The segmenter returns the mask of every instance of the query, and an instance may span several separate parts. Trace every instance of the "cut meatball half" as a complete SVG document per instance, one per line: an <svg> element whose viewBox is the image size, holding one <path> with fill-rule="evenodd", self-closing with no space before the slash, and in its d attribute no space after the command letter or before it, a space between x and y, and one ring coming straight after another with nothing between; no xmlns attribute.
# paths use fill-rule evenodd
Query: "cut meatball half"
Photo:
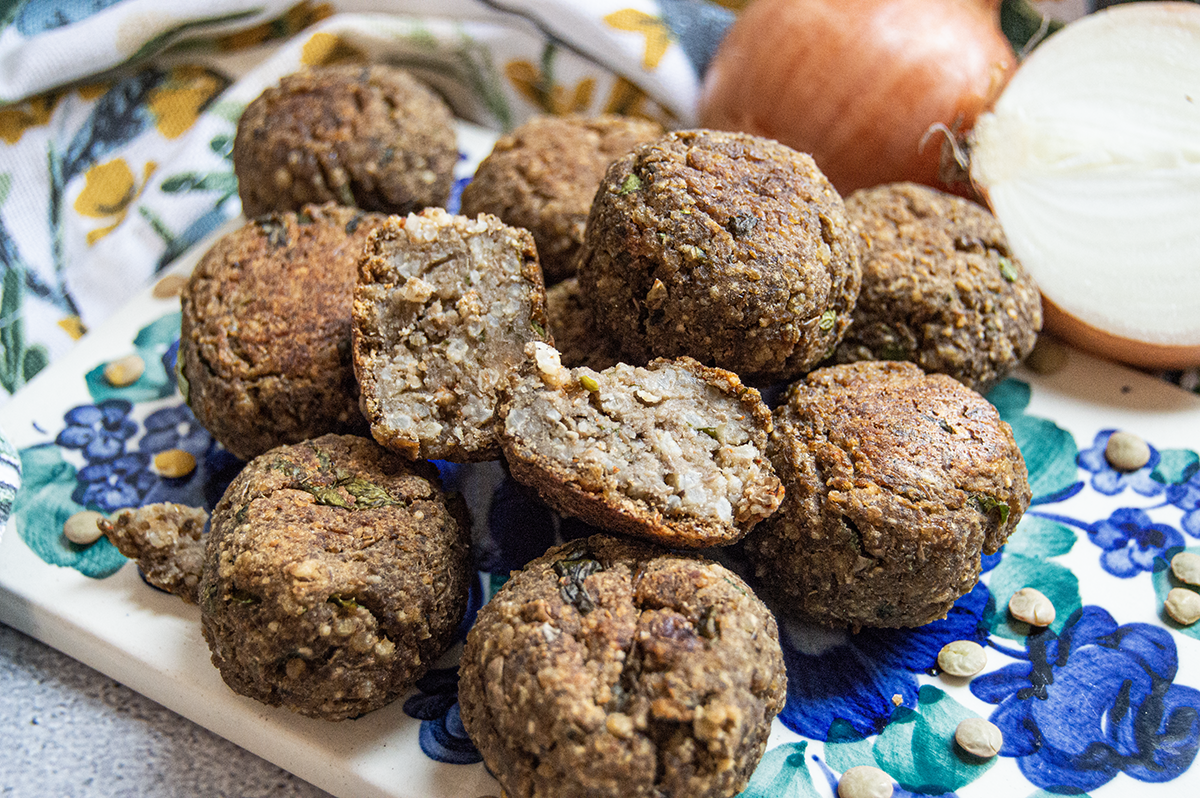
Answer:
<svg viewBox="0 0 1200 798"><path fill-rule="evenodd" d="M429 208L421 214L392 218L369 239L360 266L353 307L353 359L361 391L361 406L376 441L413 459L444 459L459 462L490 460L500 456L499 402L523 359L526 342L550 340L542 279L533 240L526 230L510 227L486 213L472 219Z"/></svg>
<svg viewBox="0 0 1200 798"><path fill-rule="evenodd" d="M770 414L757 391L742 384L733 372L704 366L689 358L655 360L645 368L620 363L599 373L587 367L565 369L555 349L542 343L526 347L532 363L505 405L504 452L514 478L532 486L555 508L604 529L648 538L671 546L696 548L733 543L776 509L784 493L764 450L772 427Z"/></svg>

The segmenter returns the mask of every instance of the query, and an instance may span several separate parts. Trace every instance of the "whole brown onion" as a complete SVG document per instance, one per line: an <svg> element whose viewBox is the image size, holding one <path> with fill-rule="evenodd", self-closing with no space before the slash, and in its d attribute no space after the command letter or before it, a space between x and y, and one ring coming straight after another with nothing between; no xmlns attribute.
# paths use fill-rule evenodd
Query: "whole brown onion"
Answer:
<svg viewBox="0 0 1200 798"><path fill-rule="evenodd" d="M702 126L764 135L811 155L840 192L896 181L914 181L941 188L955 188L939 177L943 137L926 135L939 124L959 135L970 129L977 115L990 106L1016 67L1016 55L999 27L999 0L754 0L734 22L708 69L699 101L699 121Z"/></svg>

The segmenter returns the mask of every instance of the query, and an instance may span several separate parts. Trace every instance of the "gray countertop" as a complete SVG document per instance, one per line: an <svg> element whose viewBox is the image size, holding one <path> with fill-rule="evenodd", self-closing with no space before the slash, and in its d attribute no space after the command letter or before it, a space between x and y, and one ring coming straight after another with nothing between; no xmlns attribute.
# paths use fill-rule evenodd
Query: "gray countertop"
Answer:
<svg viewBox="0 0 1200 798"><path fill-rule="evenodd" d="M86 798L217 796L235 798L328 798L328 794L80 663L10 627L0 623L0 796L19 798Z"/></svg>

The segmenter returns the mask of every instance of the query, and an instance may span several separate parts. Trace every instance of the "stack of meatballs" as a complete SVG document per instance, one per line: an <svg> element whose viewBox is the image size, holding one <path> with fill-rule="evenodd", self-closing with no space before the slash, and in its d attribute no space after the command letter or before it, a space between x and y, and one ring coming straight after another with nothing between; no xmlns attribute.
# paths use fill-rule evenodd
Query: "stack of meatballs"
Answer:
<svg viewBox="0 0 1200 798"><path fill-rule="evenodd" d="M446 211L457 156L451 111L429 87L393 66L337 65L288 76L249 106L238 127L233 157L247 223L207 252L184 289L179 379L194 414L233 455L248 461L213 512L195 595L214 663L234 691L317 718L350 719L397 699L453 644L473 576L470 519L462 499L444 488L434 463L496 461L560 515L590 525L595 533L555 546L514 573L480 611L461 652L459 695L463 725L509 796L733 796L746 787L787 693L775 614L838 627L917 626L942 617L979 579L981 555L1001 547L1031 499L1026 469L1010 429L983 396L1029 353L1041 324L1039 294L985 208L916 184L883 185L842 198L809 156L758 136L708 130L665 131L658 123L612 115L534 118L500 138L461 195L461 214ZM718 547L737 547L741 575L720 563Z"/></svg>

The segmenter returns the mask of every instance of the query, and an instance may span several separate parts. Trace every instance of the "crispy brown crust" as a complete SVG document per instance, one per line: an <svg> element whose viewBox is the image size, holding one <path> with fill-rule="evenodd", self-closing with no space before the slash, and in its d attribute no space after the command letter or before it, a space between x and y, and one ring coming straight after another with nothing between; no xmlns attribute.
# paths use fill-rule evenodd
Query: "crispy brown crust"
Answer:
<svg viewBox="0 0 1200 798"><path fill-rule="evenodd" d="M819 369L790 388L786 403L776 409L770 453L787 492L781 509L747 536L745 547L761 583L793 610L820 623L859 626L917 626L944 616L956 599L974 587L980 572L980 554L998 551L1017 524L1032 498L1025 464L1009 427L986 400L947 375L926 375L912 363L865 362Z"/></svg>
<svg viewBox="0 0 1200 798"><path fill-rule="evenodd" d="M597 326L610 332L635 363L655 357L691 356L704 363L726 368L755 383L792 379L831 353L850 321L860 282L858 245L849 226L841 198L809 157L767 139L737 133L680 130L637 148L611 165L593 203L578 264L581 289L595 304Z"/></svg>
<svg viewBox="0 0 1200 798"><path fill-rule="evenodd" d="M846 209L862 243L863 283L851 326L834 355L838 363L877 359L914 361L927 372L946 373L983 394L999 382L1031 351L1042 325L1041 299L1036 283L1010 252L1000 224L985 208L965 199L912 183L897 183L857 191L846 198Z"/></svg>
<svg viewBox="0 0 1200 798"><path fill-rule="evenodd" d="M178 596L187 603L197 604L205 543L202 534L209 515L205 510L172 503L155 503L136 508L122 510L110 520L100 520L99 527L109 541L125 556L135 560L146 581L155 587Z"/></svg>
<svg viewBox="0 0 1200 798"><path fill-rule="evenodd" d="M689 357L675 360L657 359L644 368L644 374L672 370L692 375L695 380L716 390L716 395L696 399L689 407L708 418L728 414L735 407L740 414L738 426L748 432L747 440L737 442L755 448L752 465L736 460L708 433L690 428L684 418L655 419L652 408L642 408L639 401L616 402L608 391L637 392L618 380L629 378L623 367L591 375L600 386L594 397L581 383L582 370L571 376L562 387L546 386L538 373L530 374L516 386L505 407L504 456L514 479L535 488L545 501L562 513L580 519L600 529L634 535L674 547L697 548L733 544L776 509L783 497L783 488L766 456L767 437L772 427L771 414L756 390L743 385L733 372L704 366ZM678 498L678 494L657 495L652 487L660 477L658 473L629 474L642 465L642 449L649 451L657 468L670 471L669 456L649 441L652 434L632 413L652 419L653 432L662 432L677 446L695 450L713 471L736 473L742 483L730 501L729 519L716 518L710 508L716 496L724 497L724 487L717 488L702 508L672 507L663 501ZM588 410L598 403L602 409L593 421L583 416L574 427L534 426L518 420L518 408L527 416L541 417L557 411L567 421L567 409L579 402ZM557 452L549 455L545 441L525 436L532 430L579 439L577 455L567 462ZM579 435L579 430L594 424L614 423L618 430L595 438ZM588 456L587 449L603 447L608 463ZM636 441L621 441L623 428L628 436L636 435ZM622 459L631 450L639 462Z"/></svg>
<svg viewBox="0 0 1200 798"><path fill-rule="evenodd" d="M249 218L271 211L295 210L307 203L333 202L387 213L406 213L433 205L444 205L449 197L457 151L452 114L443 100L404 70L383 64L339 64L311 68L285 77L249 104L239 120L233 151L233 161L244 212Z"/></svg>
<svg viewBox="0 0 1200 798"><path fill-rule="evenodd" d="M743 789L764 751L772 720L785 703L786 677L774 618L740 578L717 563L650 545L599 535L554 549L516 573L482 610L467 638L460 670L459 695L462 721L489 768L511 798L636 798L733 796Z"/></svg>
<svg viewBox="0 0 1200 798"><path fill-rule="evenodd" d="M590 117L575 115L534 117L498 139L489 155L481 162L471 182L463 190L461 212L469 217L483 212L494 214L507 224L529 229L534 238L547 284L574 275L574 258L583 240L583 232L592 200L610 163L640 143L652 140L663 134L663 126L653 121L611 114Z"/></svg>
<svg viewBox="0 0 1200 798"><path fill-rule="evenodd" d="M403 694L446 649L465 610L469 578L469 524L461 497L446 498L431 464L409 462L363 437L327 435L312 441L273 450L250 462L232 483L213 512L200 590L202 630L220 675L235 692L306 715L332 720L354 717L380 707Z"/></svg>
<svg viewBox="0 0 1200 798"><path fill-rule="evenodd" d="M546 302L550 333L556 347L560 352L562 363L567 367L587 366L599 372L624 360L619 345L610 336L596 328L593 318L594 303L581 291L577 277L570 277L548 288L546 292Z"/></svg>
<svg viewBox="0 0 1200 798"><path fill-rule="evenodd" d="M372 235L363 252L353 304L353 360L361 391L360 405L376 440L408 457L468 462L499 458L502 423L498 410L504 392L524 357L524 345L530 341L550 341L544 289L533 240L526 230L507 226L486 213L472 219L428 208L422 214L392 218Z"/></svg>
<svg viewBox="0 0 1200 798"><path fill-rule="evenodd" d="M330 204L258 218L219 240L197 264L182 294L182 315L179 360L182 390L197 419L234 455L247 460L279 444L294 443L329 432L365 431L365 423L358 409L357 389L350 352L350 313L358 259L367 236L386 217Z"/></svg>

